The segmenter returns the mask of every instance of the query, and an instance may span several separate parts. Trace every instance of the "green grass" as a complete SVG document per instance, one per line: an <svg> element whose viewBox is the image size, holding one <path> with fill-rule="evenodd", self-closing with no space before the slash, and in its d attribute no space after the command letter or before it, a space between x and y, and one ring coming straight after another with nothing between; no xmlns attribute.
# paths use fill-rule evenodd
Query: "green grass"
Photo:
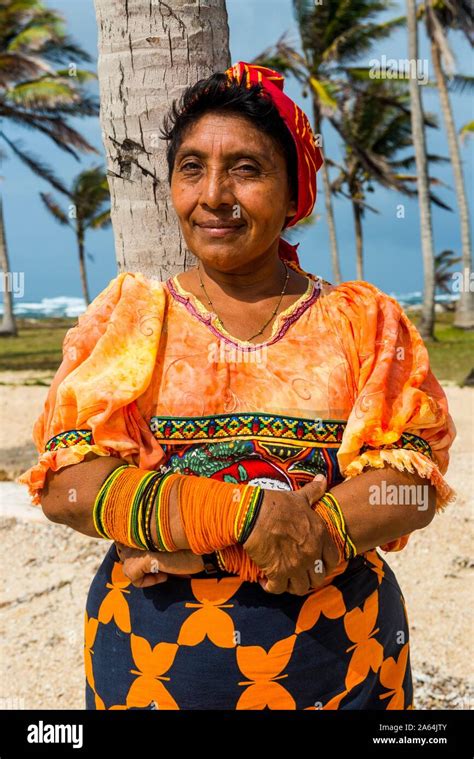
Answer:
<svg viewBox="0 0 474 759"><path fill-rule="evenodd" d="M27 319L18 319L19 334L17 338L0 337L0 371L10 371L32 369L55 372L62 360L62 344L66 331L75 324L77 319L47 319L35 321ZM426 343L430 355L431 367L439 381L450 381L461 385L474 366L474 331L457 330L453 325L453 313L448 312L437 315L435 334L438 341L430 341ZM29 380L25 384L50 384L37 380ZM408 314L415 325L418 321L418 314Z"/></svg>
<svg viewBox="0 0 474 759"><path fill-rule="evenodd" d="M66 331L76 323L77 319L51 319L42 320L18 319L17 322L19 333L16 338L0 336L0 371L10 371L30 369L35 369L45 371L56 371L62 359L62 344Z"/></svg>
<svg viewBox="0 0 474 759"><path fill-rule="evenodd" d="M435 334L436 341L425 341L430 357L430 363L433 373L439 381L450 381L461 385L474 367L474 331L457 329L453 326L454 312L445 312L436 315ZM410 315L411 320L417 327L419 319L418 315Z"/></svg>

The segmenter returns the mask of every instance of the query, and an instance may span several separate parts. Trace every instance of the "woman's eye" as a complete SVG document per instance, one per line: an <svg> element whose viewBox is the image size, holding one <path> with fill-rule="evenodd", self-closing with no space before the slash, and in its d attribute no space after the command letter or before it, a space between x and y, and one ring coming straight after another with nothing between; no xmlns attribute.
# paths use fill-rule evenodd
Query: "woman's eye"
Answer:
<svg viewBox="0 0 474 759"><path fill-rule="evenodd" d="M253 172L258 172L258 170L256 166L249 164L244 164L237 167L235 168L239 171L242 170L246 172L246 173Z"/></svg>
<svg viewBox="0 0 474 759"><path fill-rule="evenodd" d="M187 161L180 166L180 171L187 172L195 172L201 169L201 165L195 161ZM234 171L241 171L248 174L253 173L258 173L258 168L251 164L242 164L234 168Z"/></svg>
<svg viewBox="0 0 474 759"><path fill-rule="evenodd" d="M187 162L181 166L181 170L190 170L199 169L200 167L198 163L191 161Z"/></svg>

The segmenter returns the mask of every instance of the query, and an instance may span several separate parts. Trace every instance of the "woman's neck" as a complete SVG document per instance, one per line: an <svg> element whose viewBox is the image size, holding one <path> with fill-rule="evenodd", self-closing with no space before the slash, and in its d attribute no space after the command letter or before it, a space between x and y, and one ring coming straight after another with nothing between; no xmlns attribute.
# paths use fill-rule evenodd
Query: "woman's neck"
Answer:
<svg viewBox="0 0 474 759"><path fill-rule="evenodd" d="M203 283L206 288L210 288L225 295L246 299L251 301L270 296L281 292L286 282L288 269L281 258L277 257L258 265L255 261L238 271L224 272L211 266L200 260L195 268L197 280Z"/></svg>
<svg viewBox="0 0 474 759"><path fill-rule="evenodd" d="M216 313L230 335L241 340L249 340L251 335L258 338L259 344L270 336L273 325L272 311L276 314L288 308L308 290L308 278L289 267L277 256L268 267L256 267L251 271L239 271L235 275L206 266L201 259L197 266L179 275L179 284L190 293L209 311ZM238 281L234 281L234 275Z"/></svg>

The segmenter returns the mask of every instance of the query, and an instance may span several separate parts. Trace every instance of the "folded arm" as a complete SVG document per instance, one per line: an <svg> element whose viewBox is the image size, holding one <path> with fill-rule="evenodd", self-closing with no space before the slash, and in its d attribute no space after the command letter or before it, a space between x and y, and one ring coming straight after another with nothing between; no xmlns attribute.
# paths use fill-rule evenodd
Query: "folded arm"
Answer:
<svg viewBox="0 0 474 759"><path fill-rule="evenodd" d="M435 514L436 491L432 485L417 474L396 470L388 466L383 469L371 470L336 486L331 490L341 506L349 535L360 553L427 526ZM272 578L269 588L270 592L282 592L286 590L289 578L307 570L311 551L313 561L321 556L325 545L329 572L335 564L336 556L327 540L327 534L322 522L311 509L311 505L317 502L325 490L325 484L313 482L298 491L288 492L266 490L261 510L253 530L243 547L255 564L263 569L265 576ZM42 507L47 517L92 537L97 537L92 516L93 504L103 482L114 469L124 463L121 459L113 457L97 457L49 475L42 499ZM176 484L170 492L170 529L175 544L179 550L189 549L190 545L181 521ZM151 524L152 539L156 544L155 520L152 515Z"/></svg>

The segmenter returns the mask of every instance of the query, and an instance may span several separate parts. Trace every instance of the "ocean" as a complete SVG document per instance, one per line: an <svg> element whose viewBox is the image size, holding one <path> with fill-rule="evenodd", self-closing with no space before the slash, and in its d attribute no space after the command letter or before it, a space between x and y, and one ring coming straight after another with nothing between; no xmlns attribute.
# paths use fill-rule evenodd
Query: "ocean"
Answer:
<svg viewBox="0 0 474 759"><path fill-rule="evenodd" d="M67 317L76 318L85 311L85 304L83 299L79 297L63 296L49 298L44 298L40 301L32 302L14 301L14 313L17 317L26 318L62 318ZM396 299L402 307L415 307L421 305L422 301L422 291L416 291L414 292L399 294L391 292L387 294ZM457 295L440 294L436 296L436 303L443 304L441 303L453 302L457 300ZM3 315L3 302L0 306L0 315Z"/></svg>

